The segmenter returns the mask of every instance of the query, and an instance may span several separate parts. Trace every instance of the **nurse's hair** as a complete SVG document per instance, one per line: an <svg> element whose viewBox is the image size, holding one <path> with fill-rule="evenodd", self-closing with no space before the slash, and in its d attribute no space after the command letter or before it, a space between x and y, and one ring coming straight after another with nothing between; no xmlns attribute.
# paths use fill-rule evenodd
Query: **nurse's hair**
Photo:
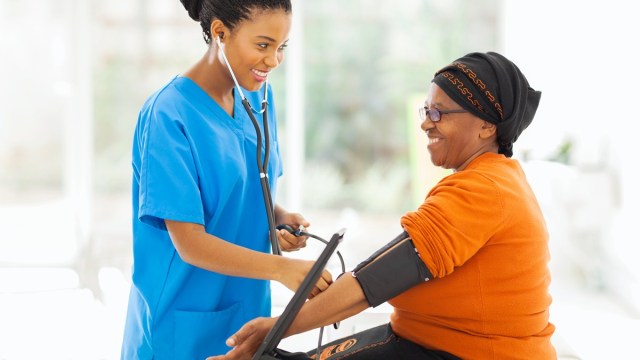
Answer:
<svg viewBox="0 0 640 360"><path fill-rule="evenodd" d="M203 37L206 43L210 45L212 38L210 30L213 20L218 19L223 22L225 26L232 29L241 22L245 20L250 19L254 11L275 10L282 10L286 13L291 13L291 0L180 0L188 12L189 16L194 20L200 22L203 32Z"/></svg>

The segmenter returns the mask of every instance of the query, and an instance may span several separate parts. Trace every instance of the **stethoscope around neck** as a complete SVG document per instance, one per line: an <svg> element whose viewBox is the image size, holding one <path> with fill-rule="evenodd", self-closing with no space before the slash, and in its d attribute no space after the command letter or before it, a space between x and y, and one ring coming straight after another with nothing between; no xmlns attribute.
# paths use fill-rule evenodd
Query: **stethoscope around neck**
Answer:
<svg viewBox="0 0 640 360"><path fill-rule="evenodd" d="M264 90L264 95L260 111L254 110L245 96L237 80L224 51L219 37L216 35L215 39L226 66L230 73L236 88L242 100L242 105L250 118L255 129L257 138L257 163L265 206L269 229L269 237L273 254L281 255L281 250L278 243L276 235L275 218L275 212L269 184L268 173L268 167L270 148L267 107L268 105L267 96L268 84L266 80L263 86ZM264 134L265 153L262 155L262 133L254 113L262 115Z"/></svg>

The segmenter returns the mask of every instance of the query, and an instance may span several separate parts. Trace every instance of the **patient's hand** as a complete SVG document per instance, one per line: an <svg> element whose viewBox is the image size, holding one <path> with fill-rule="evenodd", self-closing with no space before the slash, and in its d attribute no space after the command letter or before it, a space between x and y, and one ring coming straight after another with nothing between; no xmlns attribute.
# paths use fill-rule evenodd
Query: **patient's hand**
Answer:
<svg viewBox="0 0 640 360"><path fill-rule="evenodd" d="M275 323L277 318L257 318L247 323L239 330L227 340L227 345L234 348L224 355L208 357L207 360L234 360L251 359L266 336Z"/></svg>

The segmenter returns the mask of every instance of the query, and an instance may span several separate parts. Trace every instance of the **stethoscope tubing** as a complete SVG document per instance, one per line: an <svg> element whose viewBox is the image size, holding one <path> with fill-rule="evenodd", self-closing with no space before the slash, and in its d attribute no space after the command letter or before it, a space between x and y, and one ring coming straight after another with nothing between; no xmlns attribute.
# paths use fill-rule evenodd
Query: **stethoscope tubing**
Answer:
<svg viewBox="0 0 640 360"><path fill-rule="evenodd" d="M251 120L256 132L257 140L257 163L264 200L269 229L269 237L273 254L278 255L282 255L277 239L275 229L275 219L274 208L268 176L268 166L270 146L268 127L266 92L266 82L265 85L265 99L263 102L263 124L265 141L265 153L263 158L262 149L262 135L257 120L253 114L253 111L247 99L243 97L242 104Z"/></svg>
<svg viewBox="0 0 640 360"><path fill-rule="evenodd" d="M256 132L257 142L257 163L266 212L269 230L269 238L271 245L273 254L278 255L282 254L276 235L275 226L275 209L272 198L268 176L268 166L270 151L268 116L267 106L268 106L267 96L268 82L263 83L264 93L261 109L258 113L262 113L263 120L264 142L265 152L263 156L262 151L262 133L257 120L254 115L254 111L244 94L241 87L238 82L227 58L225 53L222 49L222 45L218 36L215 40L224 60L225 64L229 71L236 88L242 100L242 104L244 108L251 120Z"/></svg>

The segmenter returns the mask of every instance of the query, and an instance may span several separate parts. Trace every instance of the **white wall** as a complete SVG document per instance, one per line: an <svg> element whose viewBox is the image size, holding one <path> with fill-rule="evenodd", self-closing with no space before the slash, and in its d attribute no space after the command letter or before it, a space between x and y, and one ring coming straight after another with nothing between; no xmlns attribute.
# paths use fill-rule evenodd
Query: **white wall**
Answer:
<svg viewBox="0 0 640 360"><path fill-rule="evenodd" d="M635 260L640 252L640 239L635 227L640 211L640 193L636 184L640 183L640 173L637 169L639 151L637 134L640 126L637 91L640 75L635 55L640 53L640 42L637 38L638 4L630 1L612 0L606 2L554 0L522 1L504 0L502 41L504 54L513 60L527 76L532 86L543 93L539 111L533 123L516 145L519 150L529 150L534 158L544 158L554 151L558 143L567 138L574 140L573 164L578 174L573 185L575 204L571 211L584 219L574 218L574 225L589 223L597 232L599 244L595 250L609 268L609 273L603 276L604 285L619 293L640 310L640 266Z"/></svg>

